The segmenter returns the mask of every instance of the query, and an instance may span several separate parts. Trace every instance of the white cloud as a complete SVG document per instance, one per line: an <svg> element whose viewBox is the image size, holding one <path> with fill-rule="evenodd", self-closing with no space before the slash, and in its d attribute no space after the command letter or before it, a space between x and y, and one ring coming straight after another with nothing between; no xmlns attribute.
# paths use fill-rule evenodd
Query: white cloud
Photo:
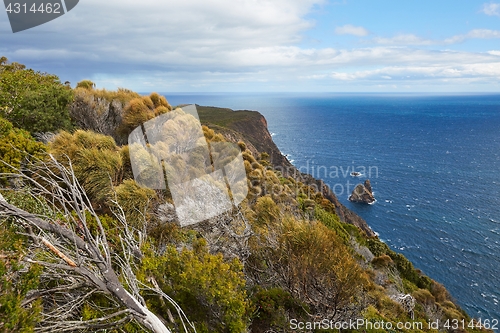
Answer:
<svg viewBox="0 0 500 333"><path fill-rule="evenodd" d="M86 78L94 79L100 87L112 88L122 86L140 91L186 91L203 87L220 91L237 89L244 91L250 88L265 90L270 86L279 86L280 90L300 89L316 82L325 82L324 87L333 82L385 82L416 81L434 78L487 81L498 74L500 50L481 53L418 49L407 45L421 46L458 43L471 38L500 38L500 32L495 30L472 30L466 34L454 36L445 41L437 41L410 34L386 38L378 37L372 40L379 46L349 49L312 47L308 48L298 46L303 32L315 25L306 16L316 6L323 4L324 0L214 0L209 2L202 0L169 1L143 0L139 2L130 0L86 0L68 14L36 29L18 34L0 34L0 54L22 63L41 64L36 69L59 74L62 80L76 81ZM336 33L365 36L370 33L363 27L345 25L336 29Z"/></svg>
<svg viewBox="0 0 500 333"><path fill-rule="evenodd" d="M465 40L472 39L491 39L500 38L500 31L495 30L483 29L474 29L464 35L457 35L450 38L444 40L443 42L446 44L454 44L464 42Z"/></svg>
<svg viewBox="0 0 500 333"><path fill-rule="evenodd" d="M460 43L470 39L493 39L500 38L500 31L496 30L482 29L475 29L470 31L466 34L456 35L446 39L442 40L428 39L417 36L413 34L400 34L390 38L380 37L375 37L371 41L381 45L390 45L394 46L398 45L405 46L413 45L417 46L432 45L450 45Z"/></svg>
<svg viewBox="0 0 500 333"><path fill-rule="evenodd" d="M500 18L500 4L498 3L485 3L487 4L483 4L483 7L481 11L487 15L492 16L499 16Z"/></svg>
<svg viewBox="0 0 500 333"><path fill-rule="evenodd" d="M359 80L373 80L386 79L409 81L427 79L439 79L443 80L456 79L473 79L495 78L500 76L500 62L496 63L484 64L444 65L434 66L431 67L425 66L389 66L373 70L357 71L352 73L340 72L334 72L330 74L332 78L338 80L350 81Z"/></svg>
<svg viewBox="0 0 500 333"><path fill-rule="evenodd" d="M347 25L336 27L335 32L338 35L348 35L361 36L359 37L365 36L369 34L369 31L363 27L359 26L355 26L348 24Z"/></svg>
<svg viewBox="0 0 500 333"><path fill-rule="evenodd" d="M373 39L374 43L385 45L431 45L436 43L431 40L422 38L417 36L413 34L400 34L390 38L377 37Z"/></svg>

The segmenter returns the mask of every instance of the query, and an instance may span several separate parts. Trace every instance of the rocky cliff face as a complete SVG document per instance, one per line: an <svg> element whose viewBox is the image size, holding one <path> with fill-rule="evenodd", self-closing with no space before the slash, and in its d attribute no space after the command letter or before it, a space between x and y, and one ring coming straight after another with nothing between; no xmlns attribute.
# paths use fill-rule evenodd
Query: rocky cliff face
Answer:
<svg viewBox="0 0 500 333"><path fill-rule="evenodd" d="M259 112L253 111L236 111L221 108L197 106L201 123L211 128L224 135L226 139L233 142L243 141L256 157L258 153L266 152L270 157L270 161L273 167L281 171L285 177L290 176L308 185L311 185L318 189L325 197L335 205L337 214L342 222L353 224L362 230L368 236L372 237L376 235L366 222L359 216L340 203L338 199L328 186L321 180L313 178L311 175L300 173L298 169L294 167L280 151L272 139L267 127L267 121Z"/></svg>
<svg viewBox="0 0 500 333"><path fill-rule="evenodd" d="M230 109L200 106L196 105L200 117L200 121L205 125L224 135L229 141L236 142L240 140L244 141L255 156L263 152L269 154L271 164L286 171L293 166L288 160L280 151L272 139L271 135L268 130L267 122L264 116L258 112L245 110L234 111Z"/></svg>

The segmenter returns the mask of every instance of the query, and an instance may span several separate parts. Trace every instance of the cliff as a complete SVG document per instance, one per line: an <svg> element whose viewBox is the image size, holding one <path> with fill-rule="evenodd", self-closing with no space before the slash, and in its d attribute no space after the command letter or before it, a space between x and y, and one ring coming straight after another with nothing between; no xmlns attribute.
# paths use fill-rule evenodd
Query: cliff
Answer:
<svg viewBox="0 0 500 333"><path fill-rule="evenodd" d="M282 154L272 139L271 135L268 130L266 118L257 111L242 110L234 111L230 109L224 108L201 106L197 105L198 114L202 123L222 134L231 142L244 141L255 156L263 152L269 154L272 165L283 170L295 169L285 156Z"/></svg>
<svg viewBox="0 0 500 333"><path fill-rule="evenodd" d="M311 175L302 173L290 163L281 152L272 139L267 126L267 122L264 116L256 111L241 110L235 111L225 108L201 106L196 105L201 123L224 135L227 140L233 142L243 141L256 157L263 152L269 155L272 166L276 169L282 172L285 177L290 176L303 183L317 188L323 195L327 199L335 206L336 213L342 222L348 223L356 226L362 230L367 236L373 237L375 234L366 221L342 204L324 181L313 177Z"/></svg>

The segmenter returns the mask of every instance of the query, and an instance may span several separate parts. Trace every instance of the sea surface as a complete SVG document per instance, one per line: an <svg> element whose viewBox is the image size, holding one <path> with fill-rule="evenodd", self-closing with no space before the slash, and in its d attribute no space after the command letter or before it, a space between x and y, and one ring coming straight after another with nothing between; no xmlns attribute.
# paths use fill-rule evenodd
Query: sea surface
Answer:
<svg viewBox="0 0 500 333"><path fill-rule="evenodd" d="M393 94L185 94L166 94L167 98L172 105L191 103L202 105L259 111L267 118L269 130L280 150L300 169L326 181L332 188L341 202L364 218L369 224L391 248L402 253L429 276L445 285L461 306L472 316L484 319L500 319L500 95L455 94L451 95ZM370 179L377 202L372 205L351 204L347 199L354 186L366 179ZM362 177L351 177L352 170L362 172Z"/></svg>

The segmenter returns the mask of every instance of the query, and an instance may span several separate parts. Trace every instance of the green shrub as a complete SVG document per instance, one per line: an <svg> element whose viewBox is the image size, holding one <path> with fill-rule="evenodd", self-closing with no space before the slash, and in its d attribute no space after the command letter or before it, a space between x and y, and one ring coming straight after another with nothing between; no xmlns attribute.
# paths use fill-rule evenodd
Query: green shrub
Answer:
<svg viewBox="0 0 500 333"><path fill-rule="evenodd" d="M54 138L50 144L49 151L57 160L65 165L69 166L70 160L76 176L88 194L90 199L100 204L105 204L112 193L112 186L118 186L123 180L123 167L122 154L111 137L87 131L78 130L73 134L62 132Z"/></svg>
<svg viewBox="0 0 500 333"><path fill-rule="evenodd" d="M21 231L4 219L0 219L0 332L18 332L25 333L32 332L35 326L41 318L40 314L42 309L41 302L38 300L33 301L27 306L22 306L28 291L37 289L42 268L36 265L26 265L22 260L26 251L26 237L18 234Z"/></svg>
<svg viewBox="0 0 500 333"><path fill-rule="evenodd" d="M159 257L146 251L146 256L143 261L139 278L146 280L150 277L154 277L162 290L176 300L186 313L189 319L195 323L198 332L246 332L246 328L249 322L249 305L247 299L242 264L236 259L226 263L220 254L216 255L209 254L206 249L204 240L197 240L193 246L194 250L183 249L179 251L173 247L168 247L165 254ZM157 309L156 313L165 313L166 309L158 299L149 299L150 304ZM175 311L172 307L170 311Z"/></svg>
<svg viewBox="0 0 500 333"><path fill-rule="evenodd" d="M88 90L91 90L95 88L95 83L89 80L83 80L79 82L78 82L76 86L76 88L80 88Z"/></svg>
<svg viewBox="0 0 500 333"><path fill-rule="evenodd" d="M154 93L149 96L145 96L132 99L124 109L122 123L118 131L123 135L126 136L133 131L136 127L149 120L157 116L172 110L171 106L163 96L160 97L157 93Z"/></svg>
<svg viewBox="0 0 500 333"><path fill-rule="evenodd" d="M393 263L393 261L390 256L386 255L387 254L383 254L379 256L373 258L371 262L373 266L380 267L386 267Z"/></svg>
<svg viewBox="0 0 500 333"><path fill-rule="evenodd" d="M71 88L62 84L57 76L39 72L30 69L26 69L25 66L15 63L9 64L5 61L0 64L0 115L12 122L16 128L24 129L31 133L42 132L55 131L59 129L70 129L72 124L69 114L69 105L73 99L73 92Z"/></svg>
<svg viewBox="0 0 500 333"><path fill-rule="evenodd" d="M289 329L289 318L293 318L298 320L302 318L307 318L307 312L308 308L306 304L301 304L298 300L294 298L286 291L280 288L272 288L267 290L257 287L251 298L252 304L254 308L251 330L253 331L262 332L267 331L272 329L280 331Z"/></svg>
<svg viewBox="0 0 500 333"><path fill-rule="evenodd" d="M156 196L155 190L141 187L132 179L128 179L115 188L119 205L122 207L129 223L135 227L142 227L147 217L146 212L149 207L151 202Z"/></svg>
<svg viewBox="0 0 500 333"><path fill-rule="evenodd" d="M393 261L402 278L407 280L415 285L420 288L424 288L430 290L432 282L432 280L420 271L414 268L413 264L401 253L397 253L391 250L388 245L382 242L376 238L371 238L366 241L367 246L374 255L377 256L388 255Z"/></svg>
<svg viewBox="0 0 500 333"><path fill-rule="evenodd" d="M263 227L267 227L276 223L276 222L280 217L281 213L279 208L276 204L271 198L270 196L264 196L259 198L258 198L256 203L254 209L256 216L256 220L259 226Z"/></svg>
<svg viewBox="0 0 500 333"><path fill-rule="evenodd" d="M42 157L46 151L46 146L39 142L35 141L27 131L14 128L11 123L4 119L0 118L0 160L4 162L0 164L0 173L17 173L14 168L19 168L24 163L35 160ZM5 184L6 180L4 176L1 181Z"/></svg>
<svg viewBox="0 0 500 333"><path fill-rule="evenodd" d="M317 205L316 204L314 212L316 214L314 215L316 219L320 221L331 230L337 233L337 235L343 239L346 244L350 238L350 233L346 229L347 225L341 222L339 218L336 214L329 212Z"/></svg>

